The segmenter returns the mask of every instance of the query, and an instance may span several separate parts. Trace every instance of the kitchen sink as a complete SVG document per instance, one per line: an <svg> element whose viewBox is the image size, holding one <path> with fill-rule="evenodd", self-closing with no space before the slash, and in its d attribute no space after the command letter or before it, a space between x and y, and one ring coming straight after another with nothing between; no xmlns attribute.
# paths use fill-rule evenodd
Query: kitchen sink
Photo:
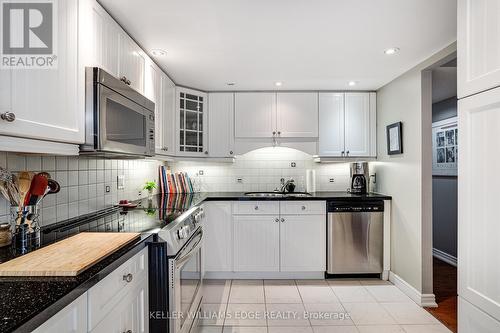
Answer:
<svg viewBox="0 0 500 333"><path fill-rule="evenodd" d="M312 195L311 194L304 192L285 193L277 192L249 192L245 193L245 196L254 197L309 197Z"/></svg>

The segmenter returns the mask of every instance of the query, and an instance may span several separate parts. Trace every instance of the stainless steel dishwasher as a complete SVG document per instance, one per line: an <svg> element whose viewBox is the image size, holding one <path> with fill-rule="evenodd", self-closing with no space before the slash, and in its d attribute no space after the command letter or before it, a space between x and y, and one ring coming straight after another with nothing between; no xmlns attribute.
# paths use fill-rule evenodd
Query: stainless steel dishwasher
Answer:
<svg viewBox="0 0 500 333"><path fill-rule="evenodd" d="M382 273L383 269L383 226L384 202L380 200L370 201L351 202L345 201L329 201L327 204L328 220L327 229L328 236L327 259L327 274L369 274Z"/></svg>

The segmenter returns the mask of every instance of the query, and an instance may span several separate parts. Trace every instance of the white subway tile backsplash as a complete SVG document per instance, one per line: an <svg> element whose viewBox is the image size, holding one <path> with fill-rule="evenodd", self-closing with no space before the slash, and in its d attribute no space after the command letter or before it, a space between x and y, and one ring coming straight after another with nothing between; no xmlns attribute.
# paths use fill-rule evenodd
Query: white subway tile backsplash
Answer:
<svg viewBox="0 0 500 333"><path fill-rule="evenodd" d="M163 162L139 160L135 161L109 160L91 157L73 157L25 155L4 152L0 152L0 166L12 171L47 171L62 185L59 194L48 195L42 200L40 221L41 225L46 225L102 209L117 202L118 198L123 199L133 200L138 198L138 194L146 180L153 180L157 181L158 167ZM8 222L10 218L10 204L0 196L0 221ZM117 190L116 175L125 175L126 189L119 191ZM110 186L111 192L105 196L105 174L109 175L106 184Z"/></svg>

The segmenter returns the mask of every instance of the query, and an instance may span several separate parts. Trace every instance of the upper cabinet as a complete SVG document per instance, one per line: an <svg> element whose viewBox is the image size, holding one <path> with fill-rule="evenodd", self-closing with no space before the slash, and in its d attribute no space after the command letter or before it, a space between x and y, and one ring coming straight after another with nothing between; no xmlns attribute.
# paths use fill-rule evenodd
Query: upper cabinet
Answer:
<svg viewBox="0 0 500 333"><path fill-rule="evenodd" d="M351 93L320 93L319 121L320 125L319 144L319 157L376 157L376 93L353 92Z"/></svg>
<svg viewBox="0 0 500 333"><path fill-rule="evenodd" d="M208 96L209 105L208 122L208 133L209 157L220 158L234 157L234 93L210 93Z"/></svg>
<svg viewBox="0 0 500 333"><path fill-rule="evenodd" d="M458 33L457 37L458 43L458 69L458 97L461 98L496 87L500 86L500 2L497 0L458 0Z"/></svg>
<svg viewBox="0 0 500 333"><path fill-rule="evenodd" d="M208 156L207 133L207 122L208 118L207 101L207 94L195 90L178 87L176 92L177 104L176 123L177 121L177 155L182 156L190 156L197 157Z"/></svg>
<svg viewBox="0 0 500 333"><path fill-rule="evenodd" d="M160 122L158 129L158 133L156 139L160 142L156 145L161 149L157 150L157 154L166 155L175 155L175 129L176 91L176 87L173 81L165 74L161 71L160 75L161 95L161 100L160 105L161 109L160 114L160 120L155 120Z"/></svg>
<svg viewBox="0 0 500 333"><path fill-rule="evenodd" d="M273 138L276 134L276 93L261 93L246 92L242 93L235 93L235 138Z"/></svg>
<svg viewBox="0 0 500 333"><path fill-rule="evenodd" d="M0 69L0 135L12 136L76 144L84 142L84 103L83 86L84 72L78 68L78 37L79 33L78 24L78 0L73 0L59 1L56 19L58 28L57 39L57 68L45 69L14 69L10 70Z"/></svg>
<svg viewBox="0 0 500 333"><path fill-rule="evenodd" d="M123 31L120 35L119 44L119 72L118 76L126 83L139 92L144 93L145 57L143 52L135 42Z"/></svg>
<svg viewBox="0 0 500 333"><path fill-rule="evenodd" d="M295 92L289 92L285 93L277 93L277 136L284 138L305 138L318 137L318 93L305 92L301 93Z"/></svg>

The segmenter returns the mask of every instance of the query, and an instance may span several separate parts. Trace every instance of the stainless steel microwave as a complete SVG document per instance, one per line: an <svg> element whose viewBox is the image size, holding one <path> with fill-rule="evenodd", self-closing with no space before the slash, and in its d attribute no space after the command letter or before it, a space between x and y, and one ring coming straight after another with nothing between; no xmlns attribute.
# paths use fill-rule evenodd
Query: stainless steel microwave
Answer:
<svg viewBox="0 0 500 333"><path fill-rule="evenodd" d="M80 146L80 152L85 153L105 154L128 156L155 156L155 104L138 92L133 89L125 82L99 68L89 66L86 70L86 99L85 111L86 115L85 143Z"/></svg>

